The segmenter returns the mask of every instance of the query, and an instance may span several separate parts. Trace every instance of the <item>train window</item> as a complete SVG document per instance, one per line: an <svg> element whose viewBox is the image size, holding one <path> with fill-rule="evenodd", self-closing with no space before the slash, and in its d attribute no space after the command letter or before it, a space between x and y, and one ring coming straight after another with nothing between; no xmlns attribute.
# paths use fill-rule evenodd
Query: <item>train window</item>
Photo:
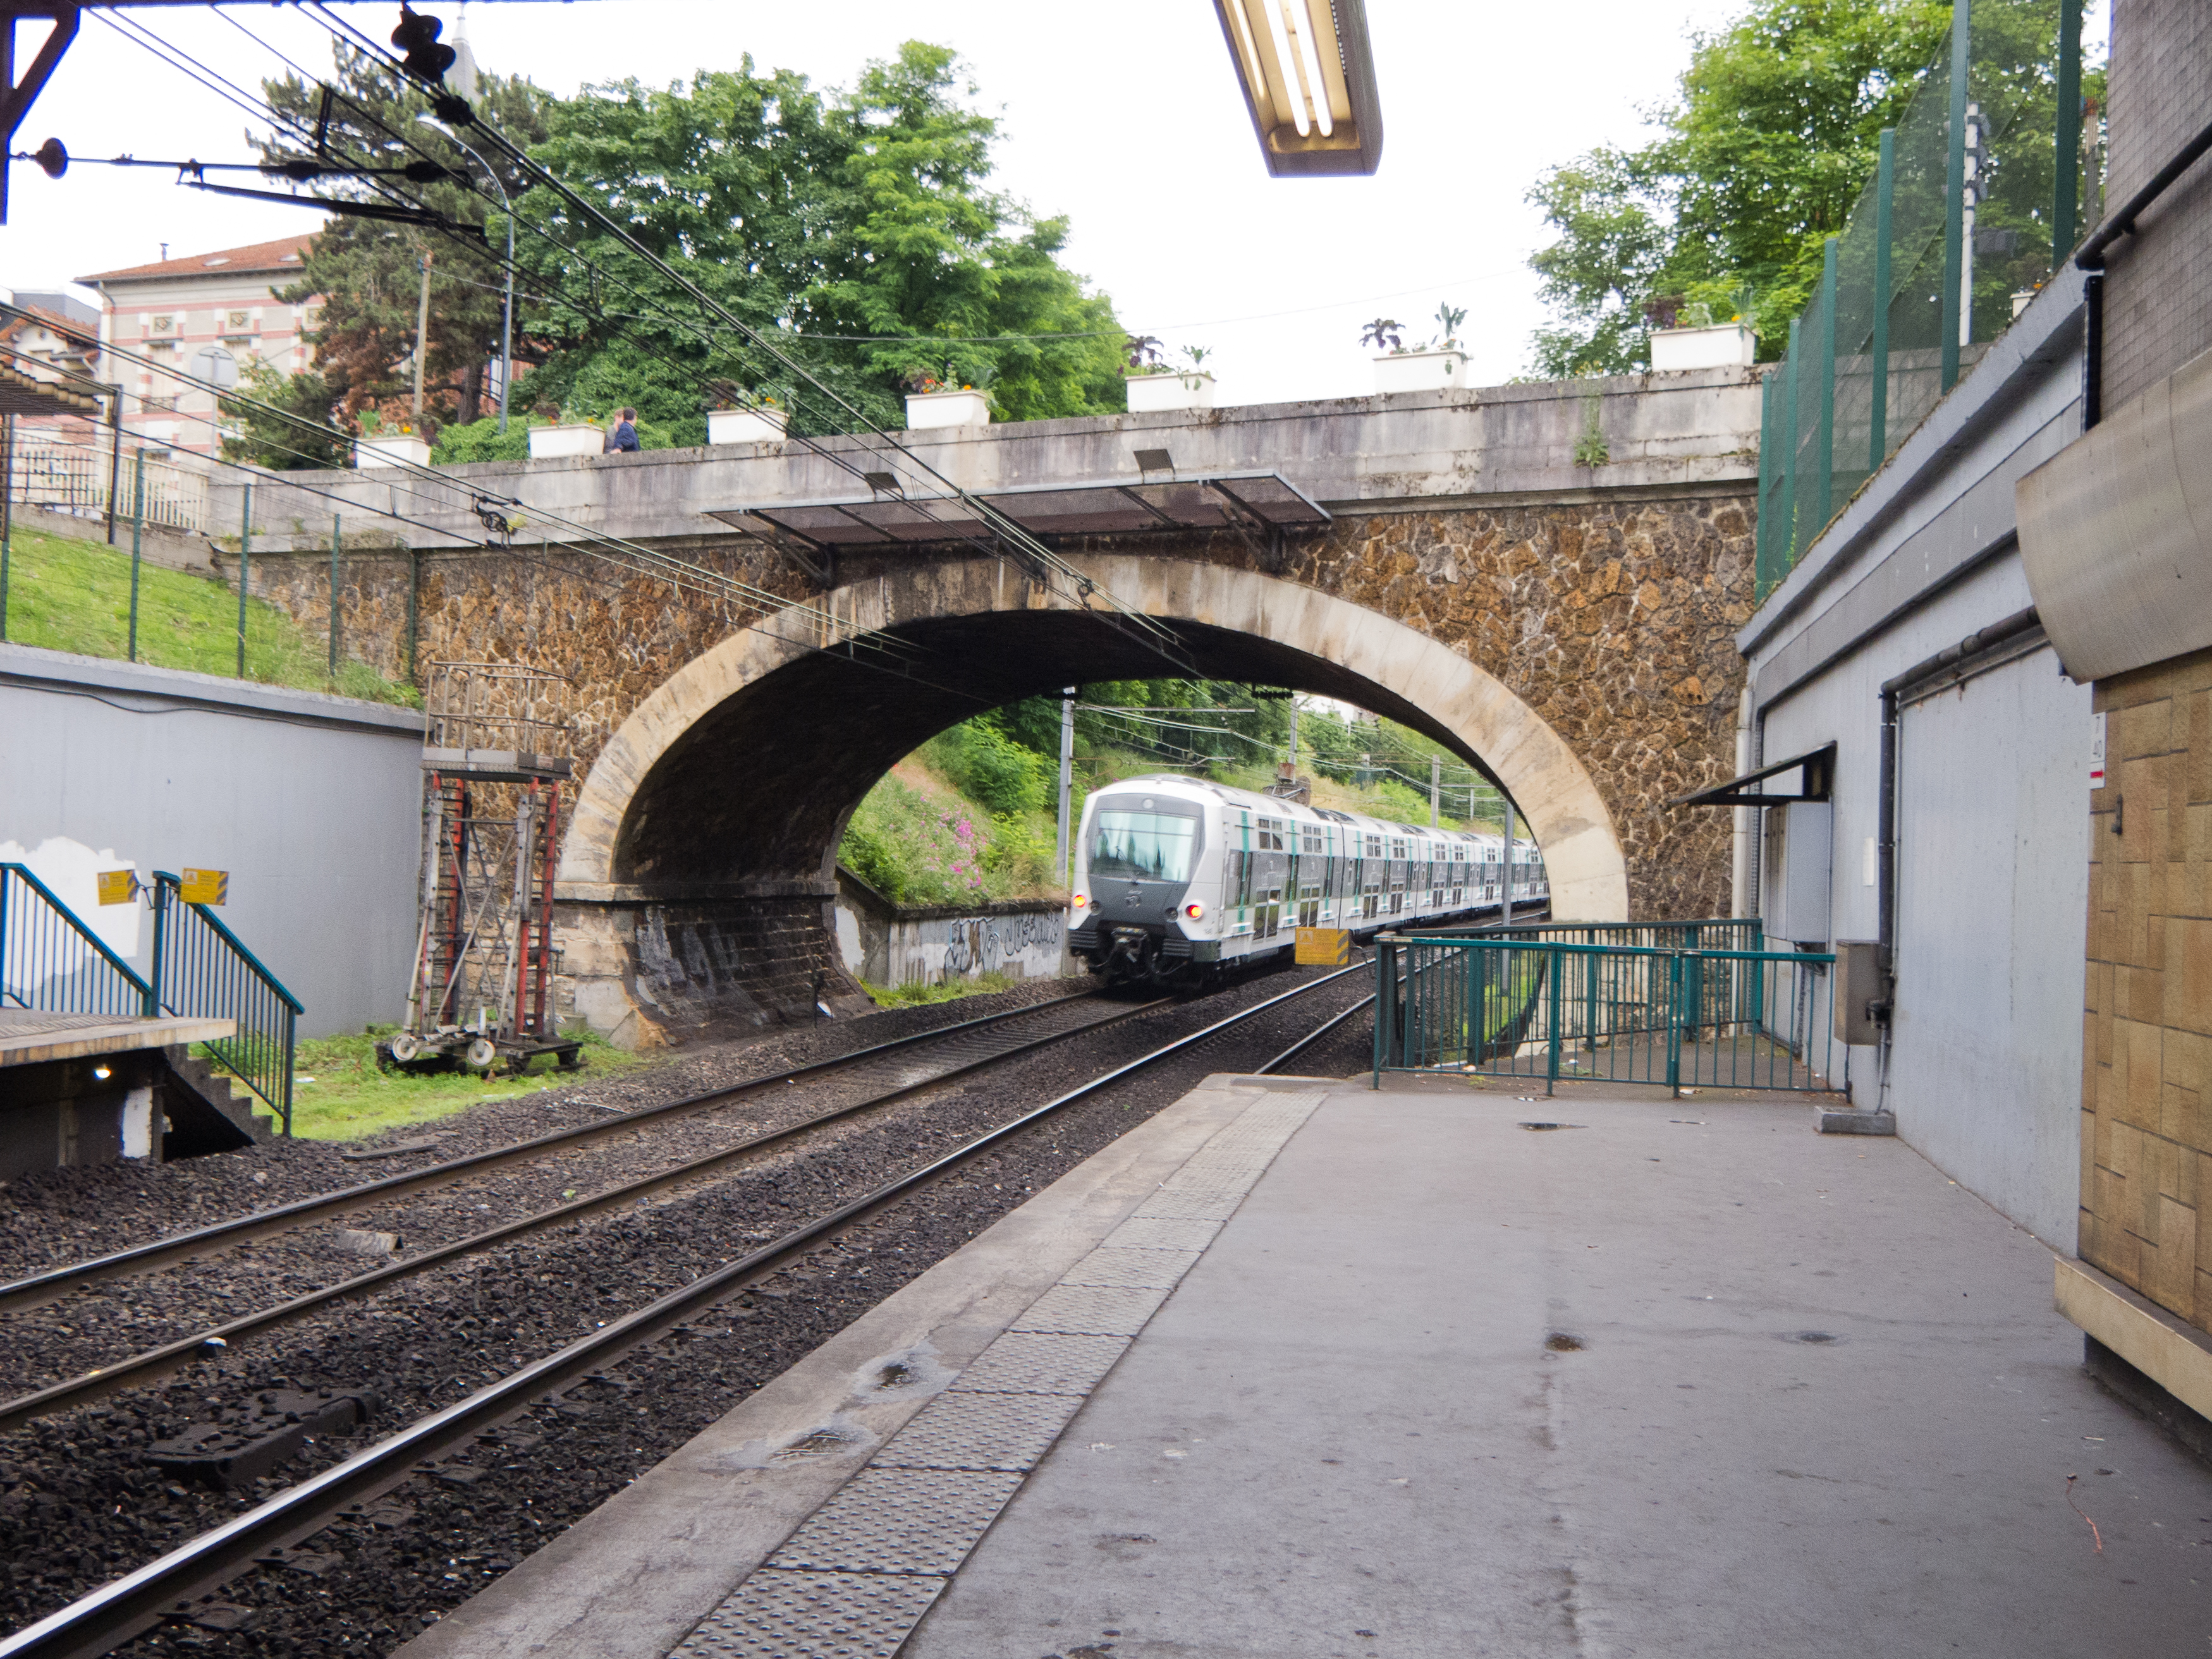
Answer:
<svg viewBox="0 0 2212 1659"><path fill-rule="evenodd" d="M1297 925L1303 928L1317 926L1320 918L1322 888L1318 883L1309 883L1300 887L1297 907Z"/></svg>
<svg viewBox="0 0 2212 1659"><path fill-rule="evenodd" d="M1103 808L1096 815L1086 867L1094 883L1102 877L1182 881L1189 879L1199 823L1197 819L1166 814Z"/></svg>
<svg viewBox="0 0 2212 1659"><path fill-rule="evenodd" d="M1304 825L1300 826L1301 848L1304 853L1310 856L1322 855L1325 851L1323 832L1319 826Z"/></svg>
<svg viewBox="0 0 2212 1659"><path fill-rule="evenodd" d="M1281 820L1261 817L1255 821L1257 850L1280 851L1285 850L1284 824Z"/></svg>

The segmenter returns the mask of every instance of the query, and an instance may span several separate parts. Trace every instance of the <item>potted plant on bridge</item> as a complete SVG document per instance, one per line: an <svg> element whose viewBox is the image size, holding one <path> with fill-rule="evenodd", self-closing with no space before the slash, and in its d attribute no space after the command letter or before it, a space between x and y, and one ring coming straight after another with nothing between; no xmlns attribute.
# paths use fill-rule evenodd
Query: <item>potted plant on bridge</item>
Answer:
<svg viewBox="0 0 2212 1659"><path fill-rule="evenodd" d="M529 453L532 460L601 454L605 439L605 428L588 421L562 421L562 410L556 405L543 406L538 412L545 416L544 424L532 424L528 430Z"/></svg>
<svg viewBox="0 0 2212 1659"><path fill-rule="evenodd" d="M1442 304L1437 315L1443 331L1439 338L1409 347L1403 342L1402 325L1395 319L1378 318L1364 327L1361 344L1380 350L1374 360L1376 392L1384 394L1456 389L1463 385L1467 356L1455 332L1467 314L1465 309L1454 307Z"/></svg>
<svg viewBox="0 0 2212 1659"><path fill-rule="evenodd" d="M430 459L431 447L410 424L401 423L386 432L381 415L374 409L366 409L356 417L360 433L353 447L356 469L385 468L409 464L428 466Z"/></svg>
<svg viewBox="0 0 2212 1659"><path fill-rule="evenodd" d="M708 414L708 441L709 445L781 441L785 438L790 413L773 397L743 390L728 382L718 382L714 388L717 400Z"/></svg>
<svg viewBox="0 0 2212 1659"><path fill-rule="evenodd" d="M1131 413L1150 413L1212 407L1216 385L1212 374L1203 368L1203 362L1210 354L1207 348L1193 347L1183 348L1184 365L1170 364L1161 354L1161 342L1153 336L1132 336L1127 343L1128 358L1124 368L1127 407Z"/></svg>
<svg viewBox="0 0 2212 1659"><path fill-rule="evenodd" d="M988 392L959 378L953 365L948 361L943 375L924 372L909 378L905 403L908 429L926 429L988 424L990 415Z"/></svg>

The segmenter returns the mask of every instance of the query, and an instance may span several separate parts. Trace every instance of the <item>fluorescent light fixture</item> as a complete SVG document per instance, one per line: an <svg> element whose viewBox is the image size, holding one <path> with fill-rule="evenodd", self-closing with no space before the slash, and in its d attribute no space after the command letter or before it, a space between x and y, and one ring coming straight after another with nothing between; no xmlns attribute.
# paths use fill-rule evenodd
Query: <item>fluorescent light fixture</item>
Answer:
<svg viewBox="0 0 2212 1659"><path fill-rule="evenodd" d="M1273 176L1370 175L1378 168L1383 134L1363 0L1214 0L1268 170Z"/></svg>

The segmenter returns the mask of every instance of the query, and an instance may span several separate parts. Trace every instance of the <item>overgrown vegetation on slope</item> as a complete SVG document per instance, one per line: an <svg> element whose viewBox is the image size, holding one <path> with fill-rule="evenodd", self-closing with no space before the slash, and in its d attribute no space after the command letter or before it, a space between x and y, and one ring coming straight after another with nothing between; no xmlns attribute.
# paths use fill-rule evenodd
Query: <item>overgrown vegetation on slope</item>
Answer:
<svg viewBox="0 0 2212 1659"><path fill-rule="evenodd" d="M129 550L18 528L11 534L5 598L5 637L9 642L101 657L124 659L129 650L131 564ZM154 665L232 677L238 667L238 598L230 583L142 562L139 576L137 659ZM368 666L342 657L336 682L329 677L327 639L301 629L283 609L250 597L246 608L246 679L261 683L322 691L410 706L420 701L412 687L386 681Z"/></svg>

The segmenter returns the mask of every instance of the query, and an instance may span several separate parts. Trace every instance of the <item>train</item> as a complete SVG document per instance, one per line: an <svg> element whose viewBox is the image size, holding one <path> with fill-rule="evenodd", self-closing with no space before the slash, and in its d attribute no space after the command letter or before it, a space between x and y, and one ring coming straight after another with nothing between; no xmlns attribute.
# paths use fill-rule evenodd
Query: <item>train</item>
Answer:
<svg viewBox="0 0 2212 1659"><path fill-rule="evenodd" d="M1444 923L1498 907L1504 899L1506 845L1503 836L1418 826L1322 808L1176 774L1133 777L1091 794L1079 825L1069 922L1068 947L1110 985L1206 990L1235 969L1293 949L1297 929L1342 929L1361 940L1389 929ZM1517 840L1512 847L1514 904L1536 906L1549 900L1542 857L1534 846Z"/></svg>

